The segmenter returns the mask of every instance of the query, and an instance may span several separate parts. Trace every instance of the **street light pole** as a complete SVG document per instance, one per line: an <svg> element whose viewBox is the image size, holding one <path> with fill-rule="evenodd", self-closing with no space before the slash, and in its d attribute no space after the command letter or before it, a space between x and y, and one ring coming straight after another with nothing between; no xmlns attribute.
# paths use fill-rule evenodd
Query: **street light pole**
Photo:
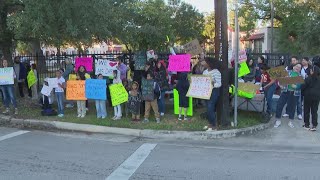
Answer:
<svg viewBox="0 0 320 180"><path fill-rule="evenodd" d="M274 4L273 0L270 0L271 10L271 48L270 52L273 53L273 47L274 33Z"/></svg>
<svg viewBox="0 0 320 180"><path fill-rule="evenodd" d="M235 48L235 63L234 61L235 69L235 80L234 97L234 122L235 128L238 124L238 119L237 121L238 111L237 112L238 104L238 72L239 54L239 31L238 14L238 0L235 0L235 31L236 35Z"/></svg>

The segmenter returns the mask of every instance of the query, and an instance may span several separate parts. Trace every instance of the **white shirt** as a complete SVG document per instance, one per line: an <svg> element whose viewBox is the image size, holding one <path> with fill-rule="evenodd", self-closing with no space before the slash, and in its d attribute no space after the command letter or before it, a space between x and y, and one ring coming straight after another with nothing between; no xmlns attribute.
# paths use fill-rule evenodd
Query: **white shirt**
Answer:
<svg viewBox="0 0 320 180"><path fill-rule="evenodd" d="M214 88L220 88L222 84L221 83L221 74L219 70L215 69L214 69L210 71L206 70L203 72L203 75L212 76L214 85L213 89Z"/></svg>
<svg viewBox="0 0 320 180"><path fill-rule="evenodd" d="M63 85L61 84L65 83L65 80L62 76L61 78L57 79L59 78L56 78L58 83L59 84ZM56 87L58 88L55 88L55 92L64 92L64 89L60 87Z"/></svg>

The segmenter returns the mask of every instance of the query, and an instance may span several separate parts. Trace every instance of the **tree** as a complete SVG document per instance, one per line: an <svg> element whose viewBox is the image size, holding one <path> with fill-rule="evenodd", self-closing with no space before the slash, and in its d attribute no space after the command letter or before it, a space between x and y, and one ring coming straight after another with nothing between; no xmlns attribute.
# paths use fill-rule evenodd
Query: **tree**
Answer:
<svg viewBox="0 0 320 180"><path fill-rule="evenodd" d="M13 15L22 9L23 7L22 3L18 0L6 0L4 1L0 1L0 49L2 52L5 59L9 60L9 63L11 63L12 57L12 53L13 39L14 35L12 31L8 26L8 16L12 16Z"/></svg>

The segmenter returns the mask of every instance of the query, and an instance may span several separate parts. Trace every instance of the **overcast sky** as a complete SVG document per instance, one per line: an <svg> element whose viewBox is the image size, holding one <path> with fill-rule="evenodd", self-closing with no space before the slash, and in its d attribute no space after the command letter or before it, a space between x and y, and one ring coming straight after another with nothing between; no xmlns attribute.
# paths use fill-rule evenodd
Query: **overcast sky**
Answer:
<svg viewBox="0 0 320 180"><path fill-rule="evenodd" d="M214 10L214 0L182 0L188 3L193 5L194 6L201 12L210 12Z"/></svg>

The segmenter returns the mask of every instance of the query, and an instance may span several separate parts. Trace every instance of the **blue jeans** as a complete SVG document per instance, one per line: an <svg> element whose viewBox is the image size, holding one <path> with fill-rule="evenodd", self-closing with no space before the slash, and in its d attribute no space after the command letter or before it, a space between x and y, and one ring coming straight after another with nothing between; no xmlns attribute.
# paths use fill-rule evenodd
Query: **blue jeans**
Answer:
<svg viewBox="0 0 320 180"><path fill-rule="evenodd" d="M9 108L10 103L12 103L15 109L16 107L17 109L17 104L16 100L15 95L14 85L2 85L1 88L3 92L4 102L5 107L8 108Z"/></svg>
<svg viewBox="0 0 320 180"><path fill-rule="evenodd" d="M106 100L96 100L95 103L96 107L97 115L98 118L102 117L106 117L107 116L106 105Z"/></svg>
<svg viewBox="0 0 320 180"><path fill-rule="evenodd" d="M207 117L210 124L215 127L216 125L216 105L218 101L220 93L220 89L218 88L213 88L212 93L210 98L207 102Z"/></svg>
<svg viewBox="0 0 320 180"><path fill-rule="evenodd" d="M288 109L287 113L289 114L289 119L291 120L295 119L294 118L296 103L297 99L295 95L294 97L294 93L293 91L290 91L286 92L282 92L278 101L276 111L276 118L279 119L281 118L282 112L285 105L287 104L287 109Z"/></svg>
<svg viewBox="0 0 320 180"><path fill-rule="evenodd" d="M271 114L272 110L273 99L273 95L276 89L276 84L272 84L271 86L264 91L264 93L266 97L267 104L267 108L266 112L269 114Z"/></svg>
<svg viewBox="0 0 320 180"><path fill-rule="evenodd" d="M56 100L57 98L58 110L58 114L64 114L64 92L55 92Z"/></svg>
<svg viewBox="0 0 320 180"><path fill-rule="evenodd" d="M165 91L161 91L160 98L159 100L158 98L158 103L159 113L165 113Z"/></svg>

